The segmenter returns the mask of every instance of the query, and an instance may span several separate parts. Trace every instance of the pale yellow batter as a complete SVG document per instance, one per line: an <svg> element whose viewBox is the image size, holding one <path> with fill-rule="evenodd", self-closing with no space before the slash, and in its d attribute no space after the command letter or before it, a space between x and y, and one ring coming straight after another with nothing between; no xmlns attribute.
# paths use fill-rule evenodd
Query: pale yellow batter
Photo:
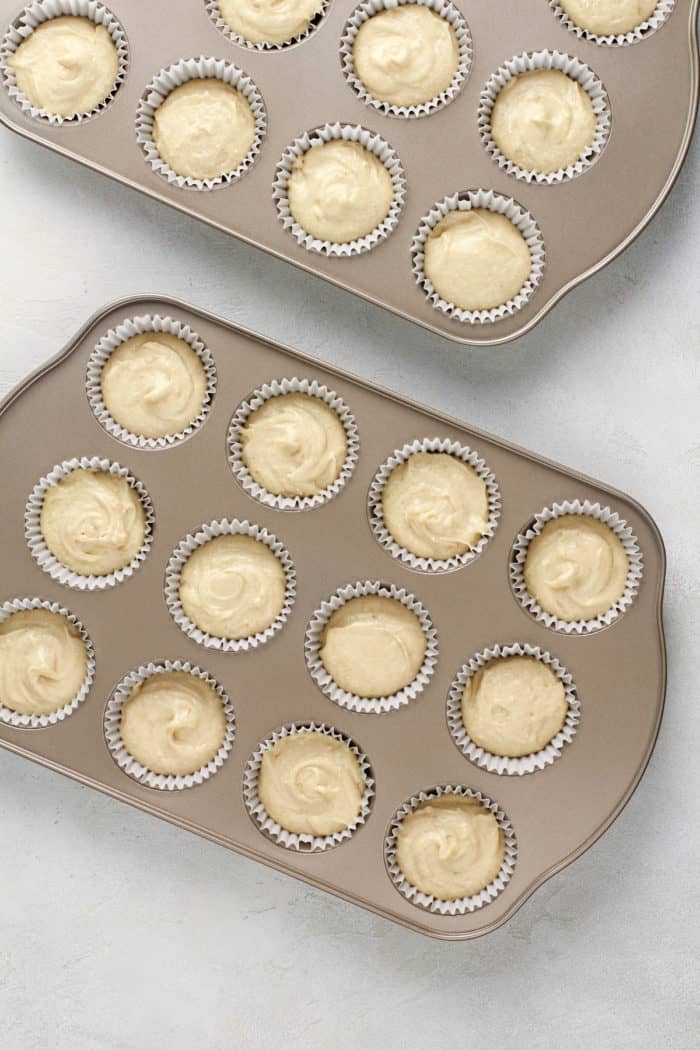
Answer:
<svg viewBox="0 0 700 1050"><path fill-rule="evenodd" d="M575 24L586 31L602 36L624 34L634 29L649 18L658 4L658 0L560 0L562 8Z"/></svg>
<svg viewBox="0 0 700 1050"><path fill-rule="evenodd" d="M323 8L324 0L219 0L218 5L222 19L233 32L252 43L283 44L296 38L306 31L311 21Z"/></svg>
<svg viewBox="0 0 700 1050"><path fill-rule="evenodd" d="M119 59L117 50L107 29L84 17L62 16L45 21L35 29L8 59L8 64L15 72L18 88L35 107L49 113L65 117L87 114L103 102L113 90L119 72Z"/></svg>
<svg viewBox="0 0 700 1050"><path fill-rule="evenodd" d="M285 574L279 559L263 542L247 535L226 535L212 539L195 550L181 570L180 597L185 615L201 630L215 637L235 640L245 638L266 630L283 610L285 592Z"/></svg>
<svg viewBox="0 0 700 1050"><path fill-rule="evenodd" d="M352 825L360 813L365 784L358 760L345 743L324 733L314 731L306 733L299 733L280 739L263 755L258 782L258 795L269 816L286 830L296 834L331 835Z"/></svg>
<svg viewBox="0 0 700 1050"><path fill-rule="evenodd" d="M399 601L388 597L371 595L351 599L333 613L323 632L320 656L323 664L337 685L348 692L363 698L379 698L395 694L414 680L423 662L427 646L426 638L417 616Z"/></svg>
<svg viewBox="0 0 700 1050"><path fill-rule="evenodd" d="M533 657L515 655L494 659L468 680L462 697L462 717L465 728L473 742L493 754L512 757L518 757L531 754L544 748L562 728L567 712L566 692L563 683L549 667Z"/></svg>
<svg viewBox="0 0 700 1050"><path fill-rule="evenodd" d="M415 452L404 463L393 470L384 488L382 499L384 521L388 530L399 545L419 557L445 559L464 554L487 531L488 505L486 485L473 468L448 453Z"/></svg>
<svg viewBox="0 0 700 1050"><path fill-rule="evenodd" d="M77 468L46 490L40 517L40 528L47 547L61 564L79 574L99 576L110 574L129 565L143 547L146 531L145 511L137 493L123 477L99 470Z"/></svg>
<svg viewBox="0 0 700 1050"><path fill-rule="evenodd" d="M103 400L111 418L131 433L150 438L161 438L184 431L202 411L207 391L207 379L201 359L185 341L167 333L148 332L128 339L111 354L102 372L101 383Z"/></svg>
<svg viewBox="0 0 700 1050"><path fill-rule="evenodd" d="M294 161L288 184L288 197L291 214L304 231L319 240L335 243L347 243L369 234L385 220L390 210L393 198L393 189L390 175L383 164L375 155L358 143L342 140L332 140L310 149Z"/></svg>
<svg viewBox="0 0 700 1050"><path fill-rule="evenodd" d="M425 7L417 4L407 4L378 13L362 24L357 34L353 47L353 59L356 75L375 99L401 107L425 103L437 97L450 86L459 65L459 51L455 31L446 19Z"/></svg>
<svg viewBox="0 0 700 1050"><path fill-rule="evenodd" d="M595 138L597 120L590 97L580 84L558 69L528 71L509 80L497 97L491 117L492 138L503 156L525 170L546 174L564 169L574 164L587 152Z"/></svg>
<svg viewBox="0 0 700 1050"><path fill-rule="evenodd" d="M78 630L63 616L45 609L33 609L15 612L0 625L0 704L20 714L41 716L57 711L73 701L82 688L87 674L87 651Z"/></svg>
<svg viewBox="0 0 700 1050"><path fill-rule="evenodd" d="M226 732L226 716L222 701L213 688L202 678L182 671L172 671L153 675L133 689L121 712L120 735L127 752L143 766L157 774L183 776L193 773L205 766L214 758L224 741Z"/></svg>
<svg viewBox="0 0 700 1050"><path fill-rule="evenodd" d="M504 304L515 297L528 279L531 268L530 254L523 235L506 216L484 209L452 210L432 231L425 244L424 271L439 296L447 302L465 310L489 310Z"/></svg>
<svg viewBox="0 0 700 1050"><path fill-rule="evenodd" d="M291 393L272 397L251 414L241 431L242 458L253 479L270 493L290 497L309 497L318 495L335 482L340 474L347 455L347 441L344 428L336 412L319 398L303 393Z"/></svg>
<svg viewBox="0 0 700 1050"><path fill-rule="evenodd" d="M628 572L628 561L621 541L605 523L586 515L565 515L549 521L528 546L524 575L527 588L543 610L566 622L591 619L608 611L621 597L624 591Z"/></svg>
<svg viewBox="0 0 700 1050"><path fill-rule="evenodd" d="M477 800L453 794L445 794L423 802L402 821L397 839L397 863L407 880L420 891L441 900L453 900L477 894L493 881L502 866L505 853L504 835L494 815Z"/></svg>
<svg viewBox="0 0 700 1050"><path fill-rule="evenodd" d="M199 180L212 179L235 172L251 150L255 136L255 118L250 105L241 92L216 77L189 80L173 90L156 111L153 121L153 139L161 157L177 175Z"/></svg>

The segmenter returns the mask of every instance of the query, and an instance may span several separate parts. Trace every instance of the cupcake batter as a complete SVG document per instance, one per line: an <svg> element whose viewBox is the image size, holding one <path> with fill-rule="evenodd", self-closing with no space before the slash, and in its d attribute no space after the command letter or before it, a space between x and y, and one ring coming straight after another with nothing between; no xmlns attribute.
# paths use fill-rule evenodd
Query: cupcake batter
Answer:
<svg viewBox="0 0 700 1050"><path fill-rule="evenodd" d="M8 59L7 64L14 70L19 90L27 97L33 106L46 112L64 117L88 114L103 102L112 92L119 72L119 55L107 28L85 17L61 16L43 22L25 39Z"/></svg>
<svg viewBox="0 0 700 1050"><path fill-rule="evenodd" d="M358 143L344 140L332 140L311 148L294 161L288 184L288 197L291 214L304 231L319 240L342 244L358 239L370 233L384 221L389 213L393 199L392 181L388 171L377 157Z"/></svg>
<svg viewBox="0 0 700 1050"><path fill-rule="evenodd" d="M560 0L562 9L578 27L592 33L603 36L625 34L643 23L651 16L658 4L658 0Z"/></svg>
<svg viewBox="0 0 700 1050"><path fill-rule="evenodd" d="M32 609L15 612L0 625L0 705L20 714L41 716L56 712L74 700L83 686L87 673L87 652L79 631L63 616L45 609Z"/></svg>
<svg viewBox="0 0 700 1050"><path fill-rule="evenodd" d="M309 497L318 495L334 483L340 474L347 455L347 441L345 431L337 413L320 398L301 393L291 393L272 397L250 415L240 434L243 461L254 480L270 493L288 497Z"/></svg>
<svg viewBox="0 0 700 1050"><path fill-rule="evenodd" d="M219 0L218 5L222 19L233 32L252 43L275 44L284 44L298 37L306 31L311 21L323 8L324 0Z"/></svg>
<svg viewBox="0 0 700 1050"><path fill-rule="evenodd" d="M464 310L489 310L502 305L515 297L528 279L531 268L531 259L528 247L522 234L506 216L486 209L452 210L431 232L425 244L424 272L438 294L445 301Z"/></svg>
<svg viewBox="0 0 700 1050"><path fill-rule="evenodd" d="M450 86L458 69L459 51L455 31L446 19L425 7L417 4L406 4L374 15L360 26L353 47L353 59L356 75L375 99L401 107L405 107L428 102L437 97Z"/></svg>
<svg viewBox="0 0 700 1050"><path fill-rule="evenodd" d="M224 741L226 732L226 717L221 698L207 682L198 676L182 671L172 671L153 675L134 688L122 708L120 734L127 752L143 766L157 774L182 776L193 773L207 765L216 755Z"/></svg>
<svg viewBox="0 0 700 1050"><path fill-rule="evenodd" d="M365 784L358 760L345 743L322 732L298 733L280 739L263 755L258 782L259 797L269 816L283 828L293 833L320 836L332 835L352 825L360 813Z"/></svg>
<svg viewBox="0 0 700 1050"><path fill-rule="evenodd" d="M488 506L486 485L473 468L449 453L415 452L405 462L393 470L384 488L382 500L384 521L388 530L399 545L417 556L425 558L446 559L463 554L472 547L487 530Z"/></svg>
<svg viewBox="0 0 700 1050"><path fill-rule="evenodd" d="M194 550L182 569L180 585L180 598L184 612L192 623L211 636L235 640L252 636L264 631L273 623L282 610L285 597L285 574L279 559L263 542L246 535L225 535L212 539Z"/></svg>
<svg viewBox="0 0 700 1050"><path fill-rule="evenodd" d="M255 118L250 105L241 92L218 78L198 78L187 81L173 90L156 111L153 121L153 139L161 157L177 175L199 180L212 179L235 172L251 150L255 136Z"/></svg>
<svg viewBox="0 0 700 1050"><path fill-rule="evenodd" d="M605 523L586 515L564 515L547 522L541 532L529 544L524 570L524 576L527 589L543 610L566 622L592 619L610 610L623 595L628 572L628 561L621 541Z"/></svg>
<svg viewBox="0 0 700 1050"><path fill-rule="evenodd" d="M426 637L417 616L398 600L384 596L370 595L351 599L332 614L322 634L320 656L322 663L337 685L348 692L363 698L379 698L393 695L412 682L421 668L427 647Z"/></svg>
<svg viewBox="0 0 700 1050"><path fill-rule="evenodd" d="M146 533L146 515L138 495L125 478L100 470L77 468L46 490L40 517L40 529L47 547L60 563L75 572L85 576L103 576L128 566L142 549Z"/></svg>

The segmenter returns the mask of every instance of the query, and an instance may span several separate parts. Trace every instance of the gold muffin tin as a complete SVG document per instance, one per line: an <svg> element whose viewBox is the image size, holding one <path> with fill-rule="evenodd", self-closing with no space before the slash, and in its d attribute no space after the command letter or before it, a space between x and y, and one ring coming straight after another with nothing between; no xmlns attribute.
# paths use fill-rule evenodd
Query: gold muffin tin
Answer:
<svg viewBox="0 0 700 1050"><path fill-rule="evenodd" d="M48 600L70 610L86 628L95 650L94 682L87 698L66 719L45 728L17 728L0 722L0 745L151 813L419 931L447 939L472 938L500 926L548 878L582 853L611 823L635 789L653 749L664 705L665 663L661 613L665 560L661 538L649 513L624 494L320 362L176 301L141 297L110 305L89 321L65 350L19 387L0 407L0 469L3 479L1 604L19 598ZM609 507L629 523L643 555L643 574L634 600L612 624L594 632L577 634L552 629L523 609L508 579L515 541L544 507L576 498ZM296 569L296 592L287 622L263 644L238 653L207 648L181 630L169 613L164 592L165 566L182 539L208 522L225 518L251 521L281 539ZM369 520L369 496L378 468L396 451L428 437L472 448L493 471L502 500L498 522L479 556L450 572L418 572L380 544ZM123 582L104 590L64 586L42 569L30 552L24 532L24 508L35 483L58 463L87 456L117 461L145 486L154 507L152 545L143 563ZM253 498L234 475L227 453L230 421L251 392L286 376L319 383L342 398L358 428L359 452L354 471L332 499L313 510L281 510ZM340 587L366 580L405 590L425 607L437 632L437 658L433 672L416 696L397 710L376 714L346 709L326 695L313 679L304 653L308 629L316 611ZM158 315L189 326L211 352L218 384L207 417L193 435L165 450L125 445L98 422L86 394L86 373L96 345L126 319ZM515 643L545 650L571 674L580 708L576 731L555 762L522 776L492 771L461 753L448 727L448 701L457 673L472 656L494 646ZM105 704L128 672L164 659L196 665L221 684L235 712L235 738L231 752L213 776L185 790L157 790L134 780L114 762L105 735ZM518 852L509 881L491 902L463 915L436 914L409 901L397 890L386 866L385 843L395 814L412 797L447 784L479 793L501 807L511 824ZM312 723L325 724L355 742L369 761L375 794L366 822L336 848L316 853L285 848L261 831L245 809L244 776L251 754L282 725Z"/></svg>

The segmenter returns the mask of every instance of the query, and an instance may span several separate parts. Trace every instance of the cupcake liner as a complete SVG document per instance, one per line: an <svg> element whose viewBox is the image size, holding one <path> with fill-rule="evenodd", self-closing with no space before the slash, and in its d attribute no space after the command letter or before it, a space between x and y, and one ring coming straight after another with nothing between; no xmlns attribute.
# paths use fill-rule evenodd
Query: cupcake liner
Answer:
<svg viewBox="0 0 700 1050"><path fill-rule="evenodd" d="M664 24L673 12L675 5L675 0L660 0L650 17L634 29L624 34L599 35L583 29L574 23L561 6L559 0L548 0L550 7L563 25L580 39L600 45L615 46L626 46L636 43L649 37Z"/></svg>
<svg viewBox="0 0 700 1050"><path fill-rule="evenodd" d="M124 82L128 71L129 55L128 43L124 29L109 9L96 0L35 0L22 10L5 32L0 49L0 71L7 91L24 113L34 118L41 119L55 126L75 126L103 112L109 105ZM117 78L111 91L100 104L88 112L64 116L36 107L18 88L15 72L8 63L9 59L36 28L45 22L61 16L75 16L88 18L96 24L104 26L108 31L118 53L119 65Z"/></svg>
<svg viewBox="0 0 700 1050"><path fill-rule="evenodd" d="M97 457L80 457L59 463L36 484L29 497L25 511L25 537L31 553L42 569L53 579L63 585L87 591L101 590L121 583L133 574L145 560L151 548L155 518L153 506L145 486L132 475L127 469L108 459ZM145 513L145 533L143 545L137 555L127 566L105 575L83 575L70 569L59 561L46 545L40 526L40 517L44 499L48 489L76 469L86 469L106 472L123 478L137 492Z"/></svg>
<svg viewBox="0 0 700 1050"><path fill-rule="evenodd" d="M300 852L316 853L338 846L349 839L366 821L370 813L374 797L374 782L368 758L353 740L326 723L293 723L276 730L260 743L246 763L243 780L243 797L248 812L259 830L278 845ZM311 732L320 732L344 743L358 760L365 783L360 812L352 824L338 832L324 836L314 836L308 833L298 834L286 830L269 815L258 795L257 785L263 756L280 740L295 735Z"/></svg>
<svg viewBox="0 0 700 1050"><path fill-rule="evenodd" d="M433 438L429 439L418 439L396 451L383 463L372 480L368 498L368 510L370 525L377 541L395 558L417 571L428 573L442 573L462 568L478 557L493 536L500 517L501 495L496 478L484 460L473 450L457 442L447 439ZM445 559L419 557L398 544L394 539L384 521L382 500L384 489L393 471L417 452L446 453L454 456L474 469L486 485L488 505L487 529L481 538L465 553Z"/></svg>
<svg viewBox="0 0 700 1050"><path fill-rule="evenodd" d="M235 737L235 716L231 701L221 685L205 671L188 662L163 660L138 667L123 677L114 689L106 705L104 717L104 734L109 751L120 769L137 782L151 788L170 791L181 790L202 784L220 769L231 751ZM142 684L153 676L174 671L181 671L203 680L215 691L222 701L226 717L226 727L225 738L216 754L207 764L193 773L184 775L157 774L142 765L128 753L121 737L121 719L123 706L128 700L134 688Z"/></svg>
<svg viewBox="0 0 700 1050"><path fill-rule="evenodd" d="M217 374L213 357L200 337L189 326L171 318L157 315L146 315L128 319L106 333L97 344L88 362L86 373L86 389L88 400L98 422L112 436L130 446L145 450L167 449L185 440L202 426L210 410L216 390ZM109 413L102 396L102 373L113 352L129 339L149 332L169 334L187 343L196 354L203 366L207 382L205 401L202 410L192 423L182 431L159 438L153 438L133 433L115 421Z"/></svg>
<svg viewBox="0 0 700 1050"><path fill-rule="evenodd" d="M204 647L224 652L242 652L251 650L271 639L287 622L296 597L296 572L291 556L280 540L263 527L238 519L223 519L203 524L195 535L186 535L172 554L166 566L164 591L167 607L174 621L186 635ZM197 627L184 612L180 598L180 580L184 565L196 549L212 539L225 535L242 535L249 536L264 543L279 559L285 574L285 598L283 608L270 626L254 635L239 639L229 639L213 636Z"/></svg>
<svg viewBox="0 0 700 1050"><path fill-rule="evenodd" d="M436 914L456 916L475 911L494 900L503 890L512 876L517 858L517 843L512 825L498 803L479 792L465 787L447 785L420 792L409 799L398 809L391 821L384 842L385 865L395 887L411 903ZM459 899L444 900L422 892L408 881L398 865L396 853L398 836L402 822L421 803L447 794L476 799L495 816L504 836L505 853L502 865L495 879L477 894Z"/></svg>
<svg viewBox="0 0 700 1050"><path fill-rule="evenodd" d="M438 641L437 632L425 607L409 592L392 584L385 584L379 581L366 581L342 586L322 603L313 615L307 628L304 647L307 665L312 678L326 696L341 707L360 713L378 714L400 709L416 698L427 686L434 672L438 655ZM352 598L373 595L396 599L417 616L426 637L427 646L423 662L414 680L399 691L389 696L377 698L364 698L343 689L337 685L323 664L320 654L322 633L332 614Z"/></svg>
<svg viewBox="0 0 700 1050"><path fill-rule="evenodd" d="M478 112L478 123L480 136L488 153L503 171L527 182L535 182L541 185L550 185L574 178L590 168L602 152L609 138L611 121L610 102L603 83L590 68L575 58L557 51L546 50L532 53L523 53L512 58L492 74L482 90ZM493 109L500 92L510 80L526 73L539 70L557 70L567 75L584 89L590 98L596 118L595 138L586 151L575 163L547 174L522 168L503 155L492 137L491 121Z"/></svg>
<svg viewBox="0 0 700 1050"><path fill-rule="evenodd" d="M274 380L260 387L239 405L230 423L227 438L229 464L235 477L246 492L260 503L278 510L305 510L315 508L322 505L335 497L349 480L353 473L359 456L359 435L355 419L345 402L333 391L314 380L294 378ZM301 393L318 398L335 411L345 431L347 446L347 455L341 471L337 479L319 494L305 497L298 496L288 497L271 493L252 477L243 459L240 432L252 414L271 398L292 393Z"/></svg>
<svg viewBox="0 0 700 1050"><path fill-rule="evenodd" d="M462 13L450 0L367 0L358 6L345 24L340 46L340 54L343 73L347 81L360 100L385 115L406 118L414 118L428 116L452 102L462 90L470 73L473 51L471 32ZM451 25L456 35L459 52L459 65L450 85L437 96L427 102L408 106L398 106L375 98L355 73L353 51L356 38L361 26L377 13L415 2L439 15Z"/></svg>
<svg viewBox="0 0 700 1050"><path fill-rule="evenodd" d="M449 691L447 705L447 721L450 732L456 745L464 755L481 768L493 773L519 776L543 769L561 756L564 746L573 740L580 718L580 705L572 675L550 653L536 646L524 643L513 643L506 645L496 644L475 654L462 667L456 676ZM512 656L531 656L549 667L564 686L567 704L567 712L563 726L545 747L526 756L511 757L494 754L476 744L470 737L464 725L462 714L462 697L468 680L493 661Z"/></svg>
<svg viewBox="0 0 700 1050"><path fill-rule="evenodd" d="M403 168L397 153L383 138L361 126L336 123L319 127L305 133L290 144L285 150L277 166L273 188L273 196L282 226L291 232L297 243L308 250L329 256L348 257L371 250L388 237L396 227L405 202L406 182ZM341 140L359 143L375 155L383 164L391 177L394 193L394 198L387 216L376 228L361 238L343 243L338 243L316 239L306 232L290 213L287 188L294 162L310 149L334 140Z"/></svg>
<svg viewBox="0 0 700 1050"><path fill-rule="evenodd" d="M147 86L138 104L136 120L136 137L152 170L167 179L170 184L177 187L206 191L235 182L246 173L256 160L267 130L267 114L261 93L252 79L238 67L223 60L201 56L197 58L183 59L160 71ZM155 115L158 109L174 89L191 80L216 78L239 91L249 103L255 119L255 136L250 151L235 170L212 178L200 179L179 175L161 158L153 136Z"/></svg>
<svg viewBox="0 0 700 1050"><path fill-rule="evenodd" d="M517 537L511 554L510 575L512 589L520 605L538 621L555 630L569 634L588 634L608 626L621 616L636 598L643 574L643 556L637 539L628 523L616 512L599 504L577 500L564 501L545 508L535 516L533 522ZM527 589L524 577L524 570L529 544L534 537L540 534L546 523L560 516L573 514L591 517L609 526L621 542L628 560L628 572L624 592L611 609L590 620L564 621L543 610Z"/></svg>
<svg viewBox="0 0 700 1050"><path fill-rule="evenodd" d="M205 5L206 11L216 28L220 31L232 42L240 46L257 51L277 51L284 50L305 40L317 30L325 18L329 8L331 0L325 0L321 9L311 20L306 30L287 41L282 43L254 42L250 41L230 28L221 15L218 0L206 0Z"/></svg>
<svg viewBox="0 0 700 1050"><path fill-rule="evenodd" d="M511 198L504 197L491 190L478 189L458 192L436 203L422 220L411 245L411 255L412 267L416 282L423 290L434 307L450 317L464 323L473 324L493 323L512 315L526 305L541 282L545 266L545 246L540 229L533 216ZM424 246L433 229L453 210L467 211L472 209L485 209L507 216L524 237L531 255L531 271L527 280L516 296L494 309L471 311L462 309L441 298L424 272Z"/></svg>
<svg viewBox="0 0 700 1050"><path fill-rule="evenodd" d="M31 599L26 598L7 601L0 605L0 625L17 612L39 609L43 609L61 616L77 629L85 646L87 658L86 676L78 693L71 701L59 709L48 714L22 714L0 704L0 722L18 728L45 728L62 722L73 713L88 696L93 685L96 665L94 645L85 627L71 612L56 602L51 602L36 598Z"/></svg>

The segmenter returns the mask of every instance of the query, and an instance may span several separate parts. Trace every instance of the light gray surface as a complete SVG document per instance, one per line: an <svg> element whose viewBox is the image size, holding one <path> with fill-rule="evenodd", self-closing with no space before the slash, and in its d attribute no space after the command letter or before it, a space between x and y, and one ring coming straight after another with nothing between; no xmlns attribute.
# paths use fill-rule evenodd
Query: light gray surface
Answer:
<svg viewBox="0 0 700 1050"><path fill-rule="evenodd" d="M462 350L282 264L3 132L0 138L0 186L3 202L2 294L4 325L0 355L0 396L61 347L96 308L120 296L150 292L173 294L365 376L628 491L654 514L667 544L669 566L665 616L669 662L667 711L656 751L640 789L615 825L584 858L544 886L502 930L473 943L443 944L410 933L11 756L0 752L0 1043L5 1050L187 1050L200 1044L216 1050L419 1048L425 1050L486 1046L608 1050L694 1049L700 1024L697 946L700 915L698 789L700 742L697 675L692 666L700 622L698 597L699 351L700 148L694 148L671 198L647 232L614 264L568 297L531 336L503 350Z"/></svg>

